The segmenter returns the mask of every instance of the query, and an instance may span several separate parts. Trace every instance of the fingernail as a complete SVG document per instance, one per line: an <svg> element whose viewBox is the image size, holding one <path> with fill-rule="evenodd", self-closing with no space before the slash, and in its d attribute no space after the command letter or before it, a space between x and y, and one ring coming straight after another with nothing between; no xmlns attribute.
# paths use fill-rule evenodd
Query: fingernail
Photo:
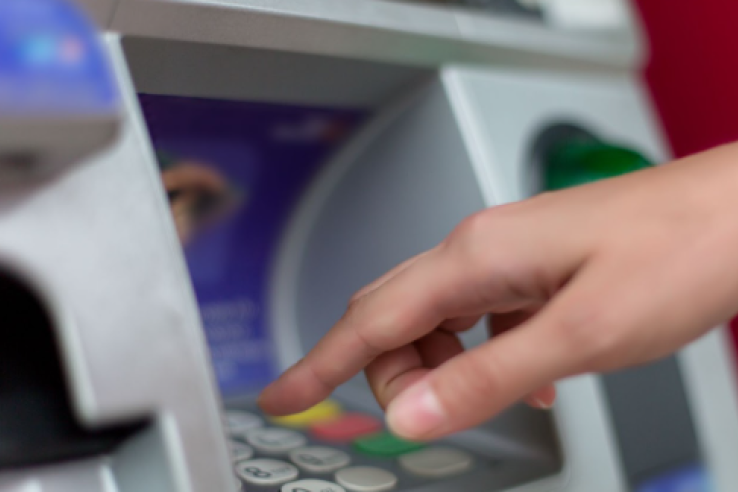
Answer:
<svg viewBox="0 0 738 492"><path fill-rule="evenodd" d="M387 418L388 424L392 431L399 436L411 439L420 439L431 433L442 425L446 420L446 416L442 406L437 396L428 382L422 381L409 388L390 403L387 412Z"/></svg>
<svg viewBox="0 0 738 492"><path fill-rule="evenodd" d="M547 402L539 398L534 398L534 402L536 407L543 410L549 410L553 408L555 401L555 399L549 402Z"/></svg>

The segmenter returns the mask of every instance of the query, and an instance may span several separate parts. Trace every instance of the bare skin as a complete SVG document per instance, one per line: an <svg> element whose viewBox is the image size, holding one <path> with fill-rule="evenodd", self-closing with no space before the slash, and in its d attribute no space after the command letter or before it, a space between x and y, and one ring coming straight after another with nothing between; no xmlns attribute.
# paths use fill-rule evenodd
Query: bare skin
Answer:
<svg viewBox="0 0 738 492"><path fill-rule="evenodd" d="M738 145L732 144L655 169L481 211L465 220L438 246L405 262L355 295L343 317L308 355L263 392L259 401L266 413L282 415L301 411L329 396L333 389L363 369L377 399L386 410L389 426L402 437L421 440L437 438L478 424L524 398L534 406L549 407L555 399L554 382L571 376L610 371L654 361L676 351L738 312ZM455 334L473 326L480 317L490 314L495 334L487 343L465 352Z"/></svg>

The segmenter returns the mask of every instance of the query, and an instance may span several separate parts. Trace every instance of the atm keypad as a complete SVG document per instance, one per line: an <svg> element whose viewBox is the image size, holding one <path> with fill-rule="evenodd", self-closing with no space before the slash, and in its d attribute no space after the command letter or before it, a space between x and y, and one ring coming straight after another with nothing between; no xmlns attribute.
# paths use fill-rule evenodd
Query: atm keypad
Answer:
<svg viewBox="0 0 738 492"><path fill-rule="evenodd" d="M243 408L227 412L229 416L238 415L227 429L230 438L236 476L241 482L244 491L273 492L372 492L412 490L422 490L422 485L460 477L474 469L475 461L473 453L456 446L443 444L422 444L405 441L389 433L380 420L368 414L354 412L344 413L335 402L325 402L318 407L299 415L282 418L265 418L255 407ZM234 424L251 425L247 430L233 433ZM453 490L453 483L449 481L449 490Z"/></svg>
<svg viewBox="0 0 738 492"><path fill-rule="evenodd" d="M238 461L247 460L253 457L254 451L252 447L246 444L231 440L229 442L231 456L233 461Z"/></svg>
<svg viewBox="0 0 738 492"><path fill-rule="evenodd" d="M252 413L238 410L228 410L223 417L223 424L229 434L236 434L246 432L253 429L262 427L264 422L263 419Z"/></svg>
<svg viewBox="0 0 738 492"><path fill-rule="evenodd" d="M307 442L306 437L299 432L288 429L269 427L271 428L254 429L244 434L246 442L261 453L271 455L284 455L295 449L305 446Z"/></svg>
<svg viewBox="0 0 738 492"><path fill-rule="evenodd" d="M471 467L473 460L470 454L461 450L447 447L435 446L402 456L398 460L402 468L411 473L418 476L431 477L441 477L454 475L465 471Z"/></svg>
<svg viewBox="0 0 738 492"><path fill-rule="evenodd" d="M351 490L358 492L379 492L391 490L396 487L398 480L397 476L393 473L382 468L365 466L363 467L352 467L343 469L336 473L336 481L341 485Z"/></svg>
<svg viewBox="0 0 738 492"><path fill-rule="evenodd" d="M330 422L334 421L342 415L341 407L335 402L330 400L326 400L301 413L283 417L271 417L270 420L276 425L283 427L288 427L302 429L324 422Z"/></svg>
<svg viewBox="0 0 738 492"><path fill-rule="evenodd" d="M344 488L334 483L321 480L307 479L305 480L301 480L287 484L282 487L281 492L347 492Z"/></svg>
<svg viewBox="0 0 738 492"><path fill-rule="evenodd" d="M339 449L328 447L313 446L301 448L290 452L290 461L306 472L319 474L333 472L345 467L350 464L351 459L349 454Z"/></svg>
<svg viewBox="0 0 738 492"><path fill-rule="evenodd" d="M382 423L377 419L371 416L359 413L349 413L338 417L337 419L330 421L317 423L311 426L310 433L314 438L323 441L337 443L349 443L358 437L379 432L384 429Z"/></svg>
<svg viewBox="0 0 738 492"><path fill-rule="evenodd" d="M236 465L236 474L248 484L259 486L269 486L280 485L297 479L299 475L298 469L294 466L284 461L272 459L255 459L238 462Z"/></svg>
<svg viewBox="0 0 738 492"><path fill-rule="evenodd" d="M398 438L388 432L384 431L378 433L360 437L354 441L354 447L358 450L369 455L383 457L399 457L420 450L425 446L421 444L411 442Z"/></svg>

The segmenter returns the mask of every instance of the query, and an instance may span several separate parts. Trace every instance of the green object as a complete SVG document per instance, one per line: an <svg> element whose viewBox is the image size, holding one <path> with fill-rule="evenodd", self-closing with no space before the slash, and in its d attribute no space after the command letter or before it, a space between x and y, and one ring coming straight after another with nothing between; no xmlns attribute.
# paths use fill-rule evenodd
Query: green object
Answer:
<svg viewBox="0 0 738 492"><path fill-rule="evenodd" d="M425 447L421 444L404 440L393 435L388 432L384 431L379 433L362 437L354 441L354 447L359 451L369 455L383 457L395 457L419 450Z"/></svg>
<svg viewBox="0 0 738 492"><path fill-rule="evenodd" d="M546 156L545 167L544 186L546 191L554 191L621 175L646 168L651 167L651 162L638 152L627 148L596 141L583 141L579 139L570 141L563 141L553 146Z"/></svg>

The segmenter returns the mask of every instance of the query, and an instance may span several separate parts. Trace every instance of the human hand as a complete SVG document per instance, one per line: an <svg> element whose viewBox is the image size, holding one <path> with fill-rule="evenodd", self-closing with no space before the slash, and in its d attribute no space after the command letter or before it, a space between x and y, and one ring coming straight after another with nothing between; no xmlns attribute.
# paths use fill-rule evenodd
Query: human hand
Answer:
<svg viewBox="0 0 738 492"><path fill-rule="evenodd" d="M355 295L343 317L307 356L263 392L259 403L267 413L282 415L300 411L327 397L338 386L363 369L394 433L410 439L433 439L480 423L523 398L538 406L549 406L555 397L551 383L570 376L615 370L656 360L674 352L738 311L738 145L731 145L665 166L481 211L464 221L438 246L402 264ZM489 312L494 333L491 341L465 352L455 334L468 329Z"/></svg>

